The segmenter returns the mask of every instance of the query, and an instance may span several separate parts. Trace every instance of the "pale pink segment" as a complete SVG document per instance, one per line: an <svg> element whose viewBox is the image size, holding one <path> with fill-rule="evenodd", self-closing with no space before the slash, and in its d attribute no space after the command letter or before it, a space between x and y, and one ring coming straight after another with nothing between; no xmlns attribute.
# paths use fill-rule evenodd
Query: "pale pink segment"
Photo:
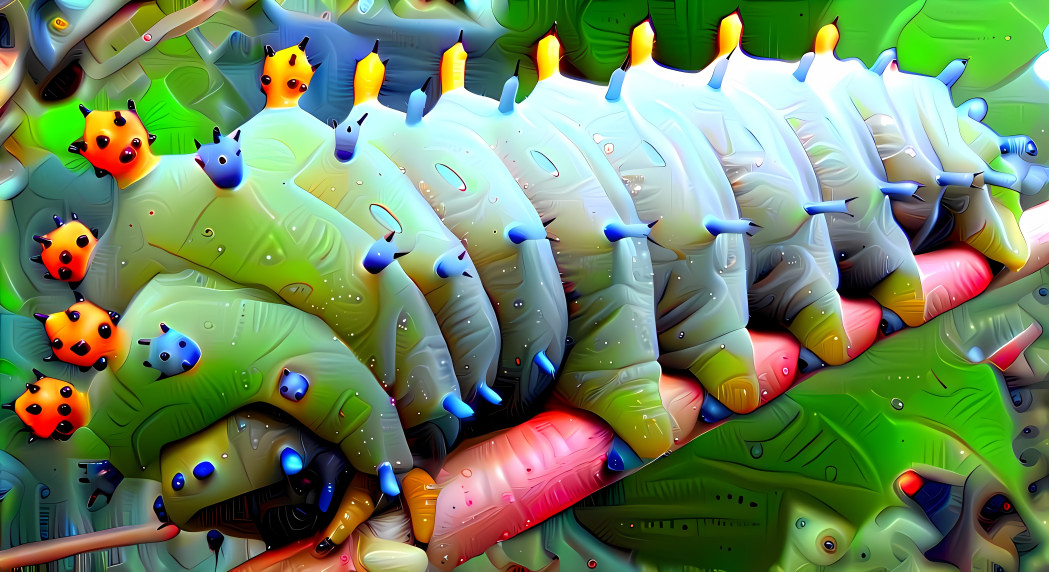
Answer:
<svg viewBox="0 0 1049 572"><path fill-rule="evenodd" d="M871 297L855 298L849 298L841 296L842 312L842 321L849 340L848 354L852 360L871 347L877 337L882 316L881 306Z"/></svg>
<svg viewBox="0 0 1049 572"><path fill-rule="evenodd" d="M613 434L610 428L596 417L582 412L545 412L522 424L457 451L450 455L436 481L441 490L437 503L435 530L428 551L430 562L438 568L447 570L484 551L498 541L507 539L563 510L616 479L619 475L606 468L606 454L612 442Z"/></svg>
<svg viewBox="0 0 1049 572"><path fill-rule="evenodd" d="M796 379L800 346L796 339L790 334L786 332L775 332L749 331L752 344L755 364L755 370L759 382L761 403L763 404L777 397L787 390Z"/></svg>
<svg viewBox="0 0 1049 572"><path fill-rule="evenodd" d="M1016 271L1005 270L997 275L994 279L991 287L996 288L1014 282L1035 272L1049 264L1049 202L1045 202L1024 211L1019 220L1019 227L1028 244L1029 252L1028 260L1023 267Z"/></svg>
<svg viewBox="0 0 1049 572"><path fill-rule="evenodd" d="M984 362L989 363L995 366L1000 370L1004 371L1016 361L1026 350L1031 345L1041 336L1043 330L1039 322L1033 322L1030 326L1005 344L991 355Z"/></svg>
<svg viewBox="0 0 1049 572"><path fill-rule="evenodd" d="M932 252L915 256L919 267L925 300L925 320L927 321L942 313L952 309L973 298L985 290L990 283L992 277L990 269L983 255L968 245L957 244Z"/></svg>

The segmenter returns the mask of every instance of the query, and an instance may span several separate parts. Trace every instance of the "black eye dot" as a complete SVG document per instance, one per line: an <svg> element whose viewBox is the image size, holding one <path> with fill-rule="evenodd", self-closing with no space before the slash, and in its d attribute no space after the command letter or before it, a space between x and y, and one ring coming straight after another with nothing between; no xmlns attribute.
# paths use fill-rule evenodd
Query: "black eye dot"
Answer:
<svg viewBox="0 0 1049 572"><path fill-rule="evenodd" d="M79 320L81 314L77 311L68 311L67 314L70 321L75 321Z"/></svg>
<svg viewBox="0 0 1049 572"><path fill-rule="evenodd" d="M67 250L63 250L59 256L59 260L64 264L69 264L72 260L72 254Z"/></svg>
<svg viewBox="0 0 1049 572"><path fill-rule="evenodd" d="M219 165L220 164L226 164L227 160L227 159L224 155L220 155L218 158Z"/></svg>
<svg viewBox="0 0 1049 572"><path fill-rule="evenodd" d="M62 341L58 338L54 338L51 343L52 347L56 349L61 349L63 345Z"/></svg>
<svg viewBox="0 0 1049 572"><path fill-rule="evenodd" d="M73 392L72 388L68 386L65 386L61 388L60 393L63 398L68 398L72 396Z"/></svg>
<svg viewBox="0 0 1049 572"><path fill-rule="evenodd" d="M72 270L67 267L60 267L58 271L59 278L62 280L68 280L72 278Z"/></svg>
<svg viewBox="0 0 1049 572"><path fill-rule="evenodd" d="M66 416L70 415L72 411L71 407L67 404L62 404L58 406L58 411L60 415Z"/></svg>
<svg viewBox="0 0 1049 572"><path fill-rule="evenodd" d="M295 89L299 83L297 79L289 79L287 83L288 87L292 89Z"/></svg>
<svg viewBox="0 0 1049 572"><path fill-rule="evenodd" d="M111 327L107 324L103 324L98 327L98 332L100 337L104 339L108 339L111 335Z"/></svg>
<svg viewBox="0 0 1049 572"><path fill-rule="evenodd" d="M170 354L167 352L161 352L159 356L160 357L162 361L166 361L170 358Z"/></svg>
<svg viewBox="0 0 1049 572"><path fill-rule="evenodd" d="M131 142L132 147L137 149L141 147L141 140L138 138L133 138Z"/></svg>
<svg viewBox="0 0 1049 572"><path fill-rule="evenodd" d="M187 344L185 340L180 340L178 343L178 344L180 348L184 348L188 345Z"/></svg>
<svg viewBox="0 0 1049 572"><path fill-rule="evenodd" d="M288 391L288 387L286 386L282 386L281 388L281 392L283 393L287 393Z"/></svg>
<svg viewBox="0 0 1049 572"><path fill-rule="evenodd" d="M86 247L88 245L89 241L88 237L85 235L81 235L77 238L76 243L77 245L82 248Z"/></svg>
<svg viewBox="0 0 1049 572"><path fill-rule="evenodd" d="M28 406L26 410L28 414L35 415L39 415L42 411L42 407L38 404L33 404Z"/></svg>
<svg viewBox="0 0 1049 572"><path fill-rule="evenodd" d="M73 431L73 425L68 420L63 420L56 426L56 430L60 433L64 433L65 434L69 433Z"/></svg>
<svg viewBox="0 0 1049 572"><path fill-rule="evenodd" d="M835 544L833 541L829 540L825 540L823 544L823 546L826 550L831 551L835 549Z"/></svg>
<svg viewBox="0 0 1049 572"><path fill-rule="evenodd" d="M300 93L301 92L305 92L307 89L307 84L304 83L299 86Z"/></svg>
<svg viewBox="0 0 1049 572"><path fill-rule="evenodd" d="M269 85L271 81L271 77L267 75L263 75L261 78L261 83L264 85Z"/></svg>
<svg viewBox="0 0 1049 572"><path fill-rule="evenodd" d="M96 136L96 143L101 150L107 147L110 141L109 137L102 135Z"/></svg>

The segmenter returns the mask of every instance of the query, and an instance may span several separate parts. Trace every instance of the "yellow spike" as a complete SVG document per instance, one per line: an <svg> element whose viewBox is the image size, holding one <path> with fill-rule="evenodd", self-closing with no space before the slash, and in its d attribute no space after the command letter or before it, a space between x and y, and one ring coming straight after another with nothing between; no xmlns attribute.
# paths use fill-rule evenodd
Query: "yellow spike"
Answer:
<svg viewBox="0 0 1049 572"><path fill-rule="evenodd" d="M357 63L354 78L354 104L356 105L377 99L385 74L385 66L380 60L378 54L373 52L369 54Z"/></svg>
<svg viewBox="0 0 1049 572"><path fill-rule="evenodd" d="M816 54L833 54L840 37L839 31L835 23L831 23L821 28L818 32L815 42L814 50Z"/></svg>
<svg viewBox="0 0 1049 572"><path fill-rule="evenodd" d="M639 65L644 63L651 59L653 50L654 38L654 31L649 21L647 20L635 27L632 33L630 44L630 49L631 65Z"/></svg>
<svg viewBox="0 0 1049 572"><path fill-rule="evenodd" d="M541 81L559 73L560 43L555 34L549 34L539 41L537 56L537 63L538 79Z"/></svg>
<svg viewBox="0 0 1049 572"><path fill-rule="evenodd" d="M447 50L443 54L440 66L440 73L442 92L443 94L458 88L464 87L465 81L465 67L467 58L467 54L464 49L461 42L458 42Z"/></svg>
<svg viewBox="0 0 1049 572"><path fill-rule="evenodd" d="M740 44L742 34L743 26L742 22L737 12L734 12L721 21L718 34L719 52L719 57L725 57L732 53Z"/></svg>

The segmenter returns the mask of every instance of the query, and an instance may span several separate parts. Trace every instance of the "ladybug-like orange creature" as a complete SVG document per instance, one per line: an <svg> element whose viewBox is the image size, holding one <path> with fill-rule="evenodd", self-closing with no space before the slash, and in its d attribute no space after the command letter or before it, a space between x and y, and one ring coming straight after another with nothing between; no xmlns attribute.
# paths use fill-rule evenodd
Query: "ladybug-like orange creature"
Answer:
<svg viewBox="0 0 1049 572"><path fill-rule="evenodd" d="M76 213L71 213L72 220L65 224L57 214L53 217L57 228L43 236L37 235L32 238L42 246L42 254L31 257L31 260L44 265L47 270L44 277L48 279L56 279L70 283L70 288L76 288L85 276L97 241L98 229L89 229L79 221Z"/></svg>
<svg viewBox="0 0 1049 572"><path fill-rule="evenodd" d="M4 409L14 410L17 415L30 430L29 443L38 438L50 438L67 441L77 429L84 426L89 416L89 403L87 395L77 390L68 382L49 377L34 368L35 382L26 384L26 391L12 403L2 404Z"/></svg>
<svg viewBox="0 0 1049 572"><path fill-rule="evenodd" d="M266 108L286 108L296 106L301 95L305 93L316 69L321 64L311 65L308 61L304 50L309 40L308 35L297 45L275 52L269 44L265 46L266 56L261 83L261 89L267 96Z"/></svg>
<svg viewBox="0 0 1049 572"><path fill-rule="evenodd" d="M92 164L99 179L110 173L122 189L146 175L154 168L159 160L151 151L149 147L157 137L149 133L137 115L134 101L128 99L128 111L93 111L81 104L80 109L85 118L84 136L69 146L69 151L82 156Z"/></svg>
<svg viewBox="0 0 1049 572"><path fill-rule="evenodd" d="M116 325L120 315L111 311L107 311L88 301L78 292L73 291L77 301L63 312L57 312L51 315L36 313L35 317L43 323L54 354L43 359L47 361L60 360L80 367L81 371L86 371L92 366L98 371L104 370L110 361L126 346L123 333Z"/></svg>

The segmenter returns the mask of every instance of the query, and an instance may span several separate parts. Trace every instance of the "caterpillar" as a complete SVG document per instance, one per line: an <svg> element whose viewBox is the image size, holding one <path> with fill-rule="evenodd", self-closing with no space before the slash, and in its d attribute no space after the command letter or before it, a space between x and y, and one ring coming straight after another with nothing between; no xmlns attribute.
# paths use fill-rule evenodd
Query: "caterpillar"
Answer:
<svg viewBox="0 0 1049 572"><path fill-rule="evenodd" d="M427 112L427 85L411 93L405 112L378 102L386 70L379 42L354 70L354 105L344 119L328 126L298 107L321 63L308 58L309 36L279 51L267 46L259 81L267 107L238 128L185 155L154 155L155 138L132 100L121 110L81 109L85 132L68 147L120 187L112 224L84 254L91 264L62 280L79 282L76 301L109 316L115 337L102 354L69 363L100 369L90 384L90 428L122 474L161 481L155 514L188 530L209 528L229 498L261 498L260 483L226 476L238 466L265 466L268 480L315 470L322 478L293 492L312 513L297 534L317 556L337 555L353 530L404 490L409 507L434 506L426 485L402 483L416 466L435 477L448 467L460 469L488 452L526 469L502 477L510 490L571 476L571 485L531 491L519 513L504 496L480 495L469 527L454 524L474 501L449 485L463 479L437 478L448 491L415 538L434 537L426 556L436 567L453 567L498 541L550 516L597 488L687 442L698 428L758 409L818 367L846 364L886 335L924 323L978 295L992 282L992 264L1009 276L1027 271L1036 236L1024 232L1003 196L1041 191L1045 170L1024 160L1038 153L1028 137L1001 137L979 122L985 111L975 100L954 108L948 90L964 66L953 62L937 79L901 72L886 53L871 70L835 57L836 27L821 29L814 52L797 63L755 59L740 48L741 21L735 13L721 22L718 57L695 75L664 68L651 59L654 34L646 22L633 31L629 64L601 87L560 75L560 43L552 33L538 43L539 85L518 103L519 78L510 77L497 101L465 90L462 36L440 59L440 97ZM223 462L207 446L247 408L299 424L309 450L274 446ZM489 451L474 442L445 467L447 453L468 438L530 418L541 406L555 409L501 434ZM241 534L292 540L254 521ZM1005 347L981 342L978 362ZM1021 352L1035 340L1027 334L1006 349ZM418 563L419 549L400 548L401 558ZM558 459L585 450L570 468Z"/></svg>

